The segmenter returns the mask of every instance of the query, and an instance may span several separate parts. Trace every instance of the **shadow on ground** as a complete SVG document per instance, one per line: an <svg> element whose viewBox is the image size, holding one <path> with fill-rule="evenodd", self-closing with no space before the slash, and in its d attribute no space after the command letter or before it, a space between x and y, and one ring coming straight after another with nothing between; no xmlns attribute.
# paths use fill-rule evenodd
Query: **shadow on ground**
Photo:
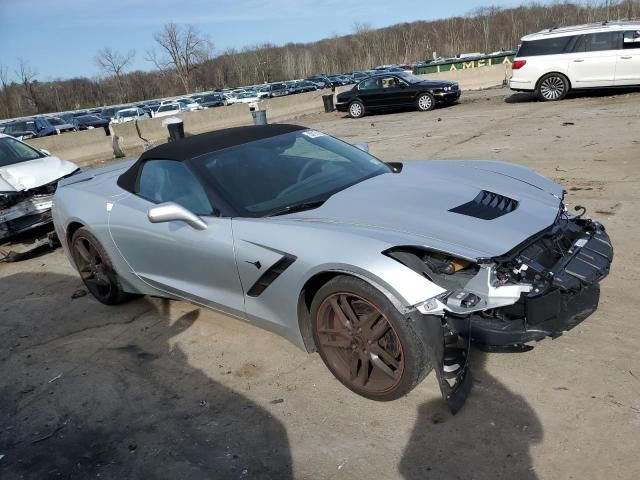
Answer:
<svg viewBox="0 0 640 480"><path fill-rule="evenodd" d="M168 310L176 305L167 301L140 299L115 308L101 305L88 295L71 301L70 294L82 286L78 278L50 273L20 273L0 279L0 455L0 477L6 480L17 478L190 478L292 478L291 459L287 434L282 424L263 408L191 367L183 351L172 344L172 338L189 328L198 320L199 309L181 306L182 310L173 314Z"/></svg>
<svg viewBox="0 0 640 480"><path fill-rule="evenodd" d="M435 399L420 406L416 423L399 465L401 476L407 480L444 479L500 479L536 480L529 449L542 440L543 434L542 426L536 414L523 397L511 392L487 372L485 367L487 353L473 350L470 364L474 380L474 385L466 404L456 416L452 416L446 409L441 399Z"/></svg>
<svg viewBox="0 0 640 480"><path fill-rule="evenodd" d="M628 87L622 88L597 89L577 90L572 91L567 95L566 99L595 98L618 96L640 92L640 88ZM518 92L520 93L515 93L505 98L505 103L516 103L537 102L539 100L536 94L532 92Z"/></svg>

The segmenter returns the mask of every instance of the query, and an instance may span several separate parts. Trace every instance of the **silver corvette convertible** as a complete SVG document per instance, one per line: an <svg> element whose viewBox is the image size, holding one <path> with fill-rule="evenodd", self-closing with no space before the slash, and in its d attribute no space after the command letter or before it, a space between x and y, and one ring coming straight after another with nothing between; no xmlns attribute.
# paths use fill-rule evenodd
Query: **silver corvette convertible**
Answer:
<svg viewBox="0 0 640 480"><path fill-rule="evenodd" d="M468 373L469 345L472 341L489 349L524 349L527 343L563 334L595 311L599 298L599 281L607 275L614 254L605 227L576 211L574 216L564 207L562 187L522 166L487 161L420 161L384 164L363 150L319 132L291 124L233 128L199 135L155 147L134 161L76 175L62 182L55 195L53 212L55 227L68 256L91 293L104 304L117 304L137 294L187 300L228 314L278 333L308 352L317 351L335 377L354 392L374 400L393 400L409 392L433 369L445 399L454 413L462 406L471 385Z"/></svg>

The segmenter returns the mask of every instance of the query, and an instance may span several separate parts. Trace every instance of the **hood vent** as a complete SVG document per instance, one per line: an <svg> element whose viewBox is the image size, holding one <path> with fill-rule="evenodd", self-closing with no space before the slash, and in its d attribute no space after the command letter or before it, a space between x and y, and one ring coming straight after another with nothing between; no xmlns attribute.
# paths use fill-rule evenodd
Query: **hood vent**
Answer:
<svg viewBox="0 0 640 480"><path fill-rule="evenodd" d="M495 193L483 190L471 201L449 210L451 212L478 218L484 220L492 220L502 216L515 210L518 206L518 201L509 198Z"/></svg>

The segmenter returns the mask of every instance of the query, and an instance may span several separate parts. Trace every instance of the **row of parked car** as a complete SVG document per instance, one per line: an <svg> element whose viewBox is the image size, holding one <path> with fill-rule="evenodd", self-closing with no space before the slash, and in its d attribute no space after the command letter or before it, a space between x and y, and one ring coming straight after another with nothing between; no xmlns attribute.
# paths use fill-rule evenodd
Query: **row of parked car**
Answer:
<svg viewBox="0 0 640 480"><path fill-rule="evenodd" d="M130 121L175 115L179 113L240 103L250 104L264 99L309 92L317 90L355 84L372 75L383 73L396 73L411 71L412 67L409 65L382 66L371 70L332 75L321 74L305 79L250 86L233 89L224 89L164 100L154 100L142 103L91 109L77 112L70 112L47 116L20 119L0 124L0 132L22 139L35 138L82 130L97 128L107 128L110 123L124 123Z"/></svg>

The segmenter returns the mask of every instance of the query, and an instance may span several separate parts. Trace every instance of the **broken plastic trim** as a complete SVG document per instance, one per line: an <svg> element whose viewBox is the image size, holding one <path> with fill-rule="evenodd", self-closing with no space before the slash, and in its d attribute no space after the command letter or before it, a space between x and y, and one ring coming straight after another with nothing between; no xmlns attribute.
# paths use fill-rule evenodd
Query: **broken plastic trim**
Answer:
<svg viewBox="0 0 640 480"><path fill-rule="evenodd" d="M23 252L7 251L0 249L0 263L9 263L21 261L36 257L43 253L56 249L61 245L55 232L49 232L45 237L40 239L28 250Z"/></svg>
<svg viewBox="0 0 640 480"><path fill-rule="evenodd" d="M413 311L408 317L413 327L425 345L430 362L435 371L442 396L450 411L454 416L463 407L472 387L472 377L468 367L470 355L470 342L468 338L460 337L460 341L463 341L466 352L463 363L450 383L446 378L446 373L444 369L445 347L445 333L452 330L447 324L443 324L441 317L430 315L424 315L417 311Z"/></svg>

